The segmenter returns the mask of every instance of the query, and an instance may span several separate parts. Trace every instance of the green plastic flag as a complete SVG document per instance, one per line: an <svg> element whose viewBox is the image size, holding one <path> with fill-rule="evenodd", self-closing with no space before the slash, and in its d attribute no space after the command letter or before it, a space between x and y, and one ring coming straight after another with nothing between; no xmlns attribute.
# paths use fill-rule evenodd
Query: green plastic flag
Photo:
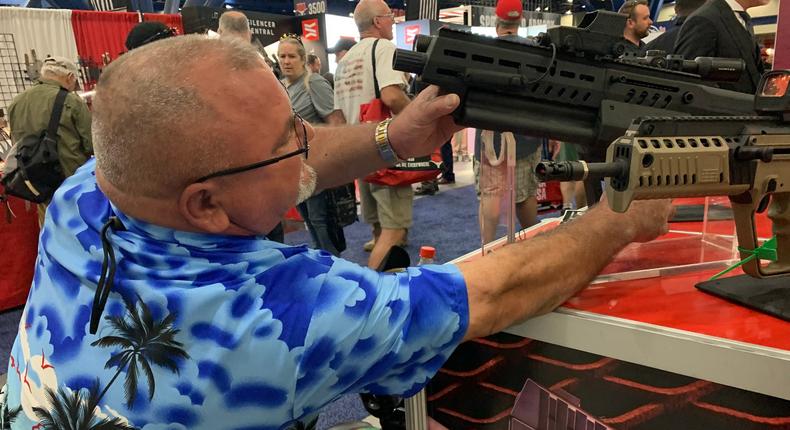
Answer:
<svg viewBox="0 0 790 430"><path fill-rule="evenodd" d="M710 280L714 280L756 258L763 260L776 261L778 257L776 249L777 245L776 235L770 239L766 241L760 246L752 250L742 248L738 247L739 252L751 254L749 256L711 277Z"/></svg>

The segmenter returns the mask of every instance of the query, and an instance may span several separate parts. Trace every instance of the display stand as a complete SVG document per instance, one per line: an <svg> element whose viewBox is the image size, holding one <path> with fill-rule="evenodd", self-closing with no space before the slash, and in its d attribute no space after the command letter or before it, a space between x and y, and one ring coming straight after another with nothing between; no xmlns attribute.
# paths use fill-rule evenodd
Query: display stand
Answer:
<svg viewBox="0 0 790 430"><path fill-rule="evenodd" d="M709 199L703 220L671 223L672 232L653 242L622 252L605 272L619 279L601 279L553 312L507 329L504 333L462 343L428 386L429 416L451 429L507 429L513 405L526 380L531 379L555 394L562 390L579 399L588 415L615 429L714 428L718 430L751 428L780 429L790 428L790 323L698 291L693 287L740 258L734 248L732 223L721 206L727 201ZM561 221L553 218L518 234L520 241L557 227ZM770 221L762 213L756 220L758 238L767 238L772 234ZM483 257L479 250L457 259L456 263L477 258L496 258L496 253ZM679 205L706 205L705 199L675 199ZM652 257L652 264L662 264L664 268L652 269L634 261ZM698 243L697 248L679 249L680 245ZM657 246L670 255L656 255ZM504 239L494 244L502 247Z"/></svg>
<svg viewBox="0 0 790 430"><path fill-rule="evenodd" d="M595 284L618 281L649 278L710 269L723 269L737 262L740 258L737 249L737 240L735 232L735 223L732 217L731 205L727 197L705 197L702 206L702 219L701 230L696 223L671 224L670 234L660 239L645 243L633 243L621 251L593 282ZM694 206L680 205L680 209Z"/></svg>

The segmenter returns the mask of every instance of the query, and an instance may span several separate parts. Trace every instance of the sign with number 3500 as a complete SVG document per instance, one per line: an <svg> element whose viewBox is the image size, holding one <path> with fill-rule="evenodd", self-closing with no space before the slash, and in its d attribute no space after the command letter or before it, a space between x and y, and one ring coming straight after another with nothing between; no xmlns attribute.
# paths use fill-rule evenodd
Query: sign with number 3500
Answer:
<svg viewBox="0 0 790 430"><path fill-rule="evenodd" d="M326 13L326 0L294 0L294 11L297 16L304 15L312 15L317 14Z"/></svg>

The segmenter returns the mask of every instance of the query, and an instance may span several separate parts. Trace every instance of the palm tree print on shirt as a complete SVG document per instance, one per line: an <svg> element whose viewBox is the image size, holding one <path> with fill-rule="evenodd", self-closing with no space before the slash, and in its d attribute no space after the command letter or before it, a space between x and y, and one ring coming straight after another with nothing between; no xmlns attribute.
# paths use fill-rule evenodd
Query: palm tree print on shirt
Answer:
<svg viewBox="0 0 790 430"><path fill-rule="evenodd" d="M0 416L0 429L5 430L10 430L13 423L22 411L22 406L9 410L6 404L2 404L2 416Z"/></svg>
<svg viewBox="0 0 790 430"><path fill-rule="evenodd" d="M189 359L188 353L183 348L183 344L174 338L180 332L173 325L177 315L172 313L161 320L155 321L148 306L138 295L139 307L124 298L125 307L127 311L125 316L106 316L105 318L113 328L113 335L105 336L90 344L94 346L116 348L121 348L120 352L113 354L105 364L105 368L117 367L118 370L99 396L99 402L122 371L126 369L125 387L126 406L132 410L136 398L139 374L141 370L147 381L149 400L153 399L155 391L155 380L151 364L167 369L174 373L179 374L178 359Z"/></svg>
<svg viewBox="0 0 790 430"><path fill-rule="evenodd" d="M45 430L138 430L119 417L95 417L99 398L99 384L98 379L90 389L73 390L61 385L56 392L50 387L46 388L48 402L52 408L48 410L35 406L34 411L39 420L39 428Z"/></svg>
<svg viewBox="0 0 790 430"><path fill-rule="evenodd" d="M47 430L132 430L136 429L120 417L97 417L95 413L100 412L99 403L120 374L126 369L124 389L126 405L129 409L133 408L137 391L139 372L146 377L149 399L153 399L155 391L155 380L151 364L167 369L174 373L179 374L178 360L190 358L181 343L174 338L181 331L173 327L176 314L171 314L160 320L155 320L145 302L138 296L137 305L124 298L126 312L124 316L105 316L113 330L111 334L95 341L90 345L105 348L120 348L119 352L114 353L105 364L106 369L117 367L117 371L100 393L98 377L92 389L72 390L62 385L57 392L47 387L49 410L38 407L33 409L40 421L40 428Z"/></svg>

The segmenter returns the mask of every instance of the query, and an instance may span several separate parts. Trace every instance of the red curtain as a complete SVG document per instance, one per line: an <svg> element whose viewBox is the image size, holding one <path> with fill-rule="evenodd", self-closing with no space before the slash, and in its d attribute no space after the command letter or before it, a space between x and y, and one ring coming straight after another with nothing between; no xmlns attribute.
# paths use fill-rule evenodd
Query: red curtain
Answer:
<svg viewBox="0 0 790 430"><path fill-rule="evenodd" d="M143 15L143 21L156 21L161 22L170 27L178 29L178 35L183 35L184 31L182 22L182 18L180 14L163 14L147 13Z"/></svg>
<svg viewBox="0 0 790 430"><path fill-rule="evenodd" d="M111 61L126 51L125 42L128 33L139 21L138 13L122 12L107 12L72 10L72 24L76 41L78 53L81 59L89 61L97 65L102 65L102 54L108 53Z"/></svg>
<svg viewBox="0 0 790 430"><path fill-rule="evenodd" d="M2 218L0 222L0 242L3 250L0 254L0 307L0 311L23 305L26 301L33 277L37 250L39 229L38 225L37 206L33 204L27 205L24 201L8 195L8 205L16 216L9 224L5 218L6 206L2 205Z"/></svg>

